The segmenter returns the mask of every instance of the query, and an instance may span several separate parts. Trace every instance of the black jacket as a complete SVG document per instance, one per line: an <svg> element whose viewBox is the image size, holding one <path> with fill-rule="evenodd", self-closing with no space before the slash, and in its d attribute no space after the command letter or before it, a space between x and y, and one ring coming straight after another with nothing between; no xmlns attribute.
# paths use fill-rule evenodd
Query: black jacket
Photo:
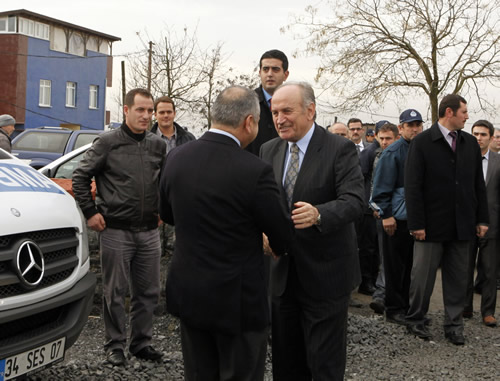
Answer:
<svg viewBox="0 0 500 381"><path fill-rule="evenodd" d="M127 230L149 230L158 226L159 186L160 172L162 168L166 154L166 144L160 138L149 132L139 136L132 134L126 125L122 124L120 128L101 134L85 154L78 167L73 174L73 189L75 198L87 219L99 212L103 215L108 227ZM96 201L91 200L90 183L95 176L97 190Z"/></svg>
<svg viewBox="0 0 500 381"><path fill-rule="evenodd" d="M482 170L482 159L479 146L476 139L467 132L459 131L456 144L456 152L453 152L436 123L430 128L414 138L410 145L406 162L404 184L409 230L416 230L425 229L426 235L426 241L437 242L456 240L469 240L475 237L477 224L482 223L488 224L488 211L486 191Z"/></svg>
<svg viewBox="0 0 500 381"><path fill-rule="evenodd" d="M196 140L195 136L184 128L175 122L174 121L174 125L176 129L176 146L178 146L193 140ZM157 135L158 126L158 122L157 122L152 126L151 131L153 134Z"/></svg>
<svg viewBox="0 0 500 381"><path fill-rule="evenodd" d="M176 245L167 280L166 293L168 311L193 327L231 334L264 329L269 323L269 315L262 240L262 231L268 236L270 244L276 254L280 255L287 252L293 234L291 221L281 204L279 190L274 180L272 168L257 157L243 150L229 137L208 131L197 141L172 150L167 157L161 180L161 217L166 223L176 225Z"/></svg>
<svg viewBox="0 0 500 381"><path fill-rule="evenodd" d="M278 137L278 134L275 128L270 108L263 94L262 85L255 90L259 99L260 108L260 112L259 129L256 139L245 148L248 151L258 156L260 152L261 145L274 138Z"/></svg>
<svg viewBox="0 0 500 381"><path fill-rule="evenodd" d="M334 299L348 294L359 285L360 271L354 223L362 214L364 192L363 181L356 149L353 142L340 136L329 133L323 128L316 125L297 177L293 192L293 202L302 201L307 202L315 206L321 214L321 224L304 229L296 230L296 239L289 254L271 263L271 279L272 295L281 296L286 289L289 267L289 257L293 256L298 278L302 288L310 297L316 300ZM282 192L282 202L285 202L285 193L281 185L284 172L285 153L288 146L287 141L277 138L263 145L261 151L261 157L273 166L275 178Z"/></svg>

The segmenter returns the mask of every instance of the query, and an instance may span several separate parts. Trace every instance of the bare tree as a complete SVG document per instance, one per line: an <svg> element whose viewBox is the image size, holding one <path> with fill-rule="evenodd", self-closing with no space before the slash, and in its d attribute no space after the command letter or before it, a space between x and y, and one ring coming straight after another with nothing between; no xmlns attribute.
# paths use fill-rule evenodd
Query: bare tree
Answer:
<svg viewBox="0 0 500 381"><path fill-rule="evenodd" d="M256 88L258 83L258 78L255 74L257 69L254 69L254 75L242 74L237 73L232 67L228 67L226 63L230 56L224 54L222 50L223 44L219 43L206 54L203 72L205 78L204 85L204 92L199 101L199 113L206 119L208 128L211 123L211 110L213 102L219 93L228 86L235 85L245 86L249 88Z"/></svg>
<svg viewBox="0 0 500 381"><path fill-rule="evenodd" d="M482 110L492 105L483 97L484 84L497 85L500 74L500 59L499 0L340 0L328 2L333 12L327 21L316 7L307 6L305 15L295 17L291 24L281 30L293 30L296 38L306 39L306 53L322 57L316 78L324 88L333 89L336 96L334 106L346 111L369 107L374 104L382 105L388 98L393 99L410 95L414 97L423 96L428 97L433 121L437 120L438 98L446 93L457 93L476 97Z"/></svg>
<svg viewBox="0 0 500 381"><path fill-rule="evenodd" d="M157 39L151 39L146 33L144 37L137 33L145 49L149 45L149 41L153 41L151 59L151 91L155 98L166 95L174 100L178 109L187 111L195 102L200 86L205 80L203 69L204 53L198 44L196 30L189 34L185 27L182 36L178 37L176 33L172 32L168 29ZM129 58L130 63L129 67L131 72L129 76L131 84L135 87L146 87L148 79L148 61L145 54L141 56L133 56Z"/></svg>

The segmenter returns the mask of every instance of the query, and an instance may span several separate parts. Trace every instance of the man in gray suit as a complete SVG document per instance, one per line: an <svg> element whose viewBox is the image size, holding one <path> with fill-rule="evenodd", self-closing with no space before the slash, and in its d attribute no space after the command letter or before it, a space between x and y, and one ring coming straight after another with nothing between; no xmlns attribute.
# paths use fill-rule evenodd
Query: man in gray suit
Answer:
<svg viewBox="0 0 500 381"><path fill-rule="evenodd" d="M481 290L481 314L483 322L486 326L495 327L497 322L494 316L496 305L497 290L496 289L496 268L497 256L500 249L499 241L500 235L499 231L500 195L500 156L488 149L494 135L494 127L488 120L478 120L473 125L472 130L472 134L476 137L481 150L483 173L485 179L490 222L488 232L484 238L476 238L472 245L469 259L467 293L467 299L463 314L464 318L471 318L473 310L473 288L474 270L477 257L477 266L478 276L482 277Z"/></svg>
<svg viewBox="0 0 500 381"><path fill-rule="evenodd" d="M350 293L359 283L360 277L354 226L354 221L361 216L364 199L363 179L355 146L351 141L340 136L331 134L314 122L316 111L314 92L308 83L287 83L279 87L274 94L272 104L272 115L279 137L268 142L261 147L261 157L273 166L276 181L280 186L283 201L291 213L295 229L295 240L288 255L271 263L273 380L343 380L346 358L347 313Z"/></svg>

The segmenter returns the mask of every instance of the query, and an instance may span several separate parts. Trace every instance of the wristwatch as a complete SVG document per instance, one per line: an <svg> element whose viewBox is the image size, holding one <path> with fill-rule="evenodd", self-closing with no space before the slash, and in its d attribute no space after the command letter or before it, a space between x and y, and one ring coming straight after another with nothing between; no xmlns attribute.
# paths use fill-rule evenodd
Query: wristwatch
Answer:
<svg viewBox="0 0 500 381"><path fill-rule="evenodd" d="M321 214L318 213L318 216L315 222L315 225L319 225L317 226L321 225Z"/></svg>

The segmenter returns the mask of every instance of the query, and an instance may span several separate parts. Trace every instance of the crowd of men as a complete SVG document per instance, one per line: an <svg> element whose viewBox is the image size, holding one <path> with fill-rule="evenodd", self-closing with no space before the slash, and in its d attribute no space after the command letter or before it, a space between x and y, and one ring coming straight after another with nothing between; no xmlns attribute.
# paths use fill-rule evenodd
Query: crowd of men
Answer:
<svg viewBox="0 0 500 381"><path fill-rule="evenodd" d="M305 82L285 82L289 76L287 55L276 49L262 54L259 73L262 84L254 91L233 85L219 93L213 105L211 128L197 140L175 121L175 103L167 96L155 100L147 90L135 89L126 94L122 127L100 135L85 155L73 177L73 191L90 228L100 232L106 359L116 367L126 364L127 341L129 356L158 362L164 354L152 347L153 312L160 298L160 240L157 227L164 223L175 226L176 242L166 284L167 311L179 318L186 380L263 380L270 326L272 334L272 371L274 380L343 380L345 370L348 309L353 289L373 296L371 307L392 323L407 325L409 333L429 339L427 312L438 266L442 268L445 311L445 337L454 344L464 344L463 317L471 317L473 287L482 291L481 311L486 325L495 326L497 224L500 159L494 151L500 149L500 137L487 120L474 123L473 136L462 131L468 117L466 100L454 94L442 98L437 123L423 132L423 118L416 109L402 111L398 126L382 120L367 132L359 117L324 128L316 123L316 103L313 88ZM125 298L130 287L130 339L127 340ZM94 202L90 192L91 178L96 180L97 196ZM478 284L472 279L477 256ZM154 113L157 123L147 131Z"/></svg>

